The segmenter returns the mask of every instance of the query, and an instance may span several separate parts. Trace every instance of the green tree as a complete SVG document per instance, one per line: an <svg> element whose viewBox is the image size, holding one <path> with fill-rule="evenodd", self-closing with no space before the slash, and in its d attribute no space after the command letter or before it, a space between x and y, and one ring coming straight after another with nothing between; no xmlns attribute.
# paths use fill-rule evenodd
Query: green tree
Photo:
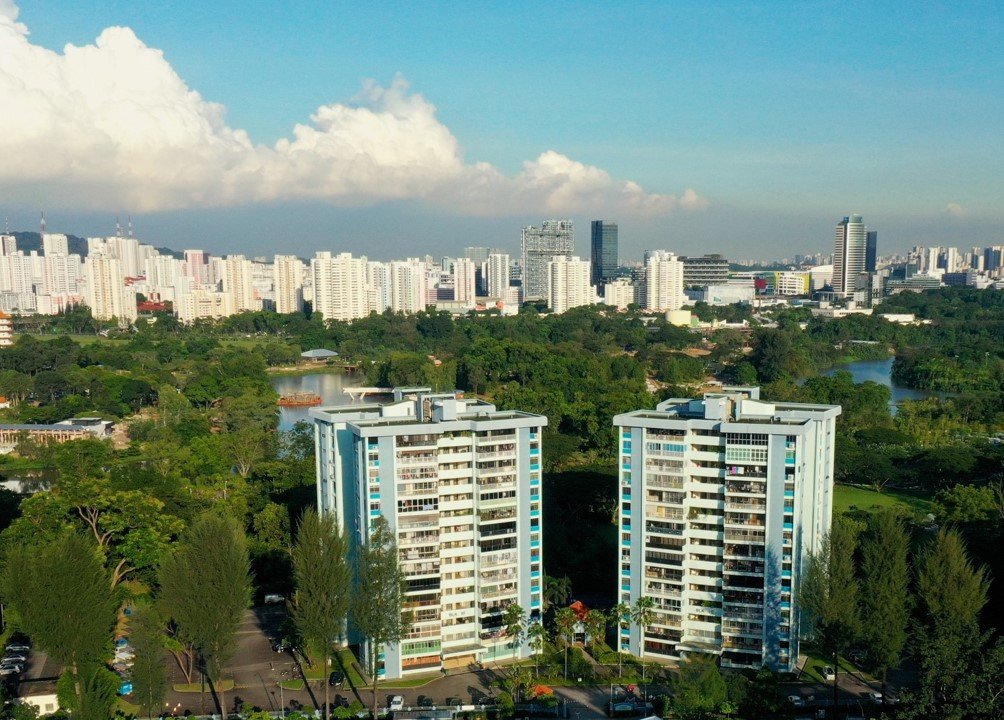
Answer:
<svg viewBox="0 0 1004 720"><path fill-rule="evenodd" d="M2 593L18 627L25 631L56 662L64 667L67 709L74 710L74 716L92 720L106 720L110 711L110 701L105 707L101 674L110 653L110 644L117 606L106 571L95 546L80 532L64 531L53 540L34 546L16 546L6 558Z"/></svg>
<svg viewBox="0 0 1004 720"><path fill-rule="evenodd" d="M344 632L351 596L351 575L347 560L347 544L332 515L321 516L311 507L303 513L292 555L296 592L292 610L297 629L309 647L319 652L323 663L325 720L329 719L329 683L325 680L329 677L332 648Z"/></svg>
<svg viewBox="0 0 1004 720"><path fill-rule="evenodd" d="M622 666L623 653L622 650L622 632L624 628L629 627L631 620L631 606L623 602L617 604L611 609L609 619L610 623L614 626L615 638L615 648L617 652L618 664L618 677L623 677Z"/></svg>
<svg viewBox="0 0 1004 720"><path fill-rule="evenodd" d="M839 657L846 652L858 634L860 615L858 603L858 582L855 574L854 555L857 543L858 528L851 520L839 516L833 524L819 551L810 555L801 588L802 608L810 621L813 638L823 651L832 656L835 673L833 684L833 704L836 708L838 687L836 677L839 667Z"/></svg>
<svg viewBox="0 0 1004 720"><path fill-rule="evenodd" d="M164 624L156 609L150 605L140 609L132 615L130 622L130 640L136 655L132 671L133 697L150 720L156 715L160 716L160 709L164 703L168 687L168 680L164 665L165 640L162 629Z"/></svg>
<svg viewBox="0 0 1004 720"><path fill-rule="evenodd" d="M367 639L372 687L372 714L375 719L378 715L377 691L378 673L378 656L384 646L398 644L405 635L410 624L410 618L404 614L402 602L404 579L400 566L395 536L384 517L380 516L373 521L367 543L360 549L358 564L358 584L352 610L352 616L361 635Z"/></svg>
<svg viewBox="0 0 1004 720"><path fill-rule="evenodd" d="M642 667L642 683L645 683L646 668L645 659L645 632L655 619L654 607L655 605L653 598L646 596L641 596L635 602L631 609L631 619L634 625L638 627L641 640L640 645L640 659Z"/></svg>
<svg viewBox="0 0 1004 720"><path fill-rule="evenodd" d="M525 639L527 626L526 614L523 608L516 603L510 603L506 607L503 613L503 622L504 632L507 638L507 643L512 651L518 655L518 651Z"/></svg>
<svg viewBox="0 0 1004 720"><path fill-rule="evenodd" d="M545 576L544 583L544 598L545 606L549 608L555 606L565 605L569 601L571 594L571 582L570 578L566 576L562 577Z"/></svg>
<svg viewBox="0 0 1004 720"><path fill-rule="evenodd" d="M607 619L603 612L593 609L588 612L584 620L585 629L590 641L590 646L594 655L597 642L604 640L605 631L607 623Z"/></svg>
<svg viewBox="0 0 1004 720"><path fill-rule="evenodd" d="M713 656L701 654L688 654L687 658L679 663L678 669L670 675L670 686L672 697L670 705L676 716L682 720L704 720L717 714L728 699L726 684Z"/></svg>
<svg viewBox="0 0 1004 720"><path fill-rule="evenodd" d="M547 632L542 622L538 620L532 620L527 628L527 635L531 650L533 652L535 676L539 670L539 657L544 648L547 641Z"/></svg>
<svg viewBox="0 0 1004 720"><path fill-rule="evenodd" d="M918 604L918 621L914 627L915 649L920 665L920 682L916 693L910 695L906 704L906 717L914 718L935 717L947 720L962 720L969 717L969 707L974 701L977 690L972 684L983 661L982 657L986 639L980 632L979 615L987 600L989 585L985 570L974 565L967 555L962 539L956 531L941 529L922 554L917 565L916 589Z"/></svg>
<svg viewBox="0 0 1004 720"><path fill-rule="evenodd" d="M870 668L881 675L884 700L888 670L898 667L907 638L910 615L908 549L909 539L899 513L890 507L871 514L861 545L861 634Z"/></svg>
<svg viewBox="0 0 1004 720"><path fill-rule="evenodd" d="M564 676L567 680L568 668L568 650L572 643L574 630L579 621L577 616L571 608L563 607L558 610L554 616L555 625L562 640L564 645Z"/></svg>
<svg viewBox="0 0 1004 720"><path fill-rule="evenodd" d="M236 648L236 632L251 601L250 566L246 539L243 531L232 518L208 511L199 516L161 565L158 576L161 588L159 597L164 614L177 624L180 638L190 643L200 655L202 671L216 684L221 679L223 670ZM225 712L221 691L218 710Z"/></svg>

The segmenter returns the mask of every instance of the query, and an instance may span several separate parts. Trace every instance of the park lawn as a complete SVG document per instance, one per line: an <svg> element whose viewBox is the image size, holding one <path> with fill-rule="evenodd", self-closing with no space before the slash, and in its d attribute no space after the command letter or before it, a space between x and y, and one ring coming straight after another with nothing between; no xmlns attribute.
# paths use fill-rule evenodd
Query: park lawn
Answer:
<svg viewBox="0 0 1004 720"><path fill-rule="evenodd" d="M208 681L204 685L199 682L174 684L173 688L175 692L184 693L199 693L203 691L210 693L210 685ZM234 683L232 679L224 679L216 684L216 690L220 692L228 692L234 689Z"/></svg>
<svg viewBox="0 0 1004 720"><path fill-rule="evenodd" d="M931 501L912 492L891 490L887 489L880 493L868 488L837 483L834 487L834 497L833 510L835 514L847 513L852 509L869 510L875 507L902 507L916 515L925 515L931 511Z"/></svg>
<svg viewBox="0 0 1004 720"><path fill-rule="evenodd" d="M827 666L832 666L832 657L822 655L814 648L803 649L803 654L808 657L803 668L802 678L807 678L815 682L826 683L822 675L822 667ZM848 658L841 656L838 672L843 673L850 673L867 681L875 680L870 675L853 664Z"/></svg>

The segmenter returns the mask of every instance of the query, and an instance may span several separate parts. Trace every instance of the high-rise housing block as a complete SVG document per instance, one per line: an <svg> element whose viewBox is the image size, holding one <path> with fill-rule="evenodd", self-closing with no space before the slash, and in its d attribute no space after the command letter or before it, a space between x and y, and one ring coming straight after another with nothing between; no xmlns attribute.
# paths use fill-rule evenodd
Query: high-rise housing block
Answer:
<svg viewBox="0 0 1004 720"><path fill-rule="evenodd" d="M521 239L523 296L525 300L538 300L547 298L548 284L548 265L554 257L571 255L573 251L573 223L569 220L548 220L543 222L541 227L530 226L523 228Z"/></svg>
<svg viewBox="0 0 1004 720"><path fill-rule="evenodd" d="M794 670L799 654L798 595L809 554L819 550L831 522L835 425L840 406L760 401L758 388L725 388L700 400L676 398L661 402L655 410L641 410L617 415L619 472L619 542L617 572L617 601L633 605L640 596L655 600L655 621L641 633L636 625L620 629L619 648L646 658L678 660L693 652L720 655L722 666Z"/></svg>

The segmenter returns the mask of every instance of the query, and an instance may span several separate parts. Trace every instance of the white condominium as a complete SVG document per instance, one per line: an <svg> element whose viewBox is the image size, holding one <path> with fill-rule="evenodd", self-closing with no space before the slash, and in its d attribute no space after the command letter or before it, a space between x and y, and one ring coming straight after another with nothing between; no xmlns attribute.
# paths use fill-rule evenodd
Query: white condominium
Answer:
<svg viewBox="0 0 1004 720"><path fill-rule="evenodd" d="M180 321L187 324L199 319L221 319L234 314L230 302L229 296L224 293L204 288L195 288L181 294L175 302L175 311Z"/></svg>
<svg viewBox="0 0 1004 720"><path fill-rule="evenodd" d="M132 288L125 285L125 276L122 270L121 261L115 257L97 255L87 257L84 264L87 286L86 301L94 318L100 320L118 319L120 323L134 322L138 316L135 292Z"/></svg>
<svg viewBox="0 0 1004 720"><path fill-rule="evenodd" d="M590 284L591 274L591 262L577 257L557 256L548 263L547 302L552 311L559 314L571 308L594 304L596 300L595 288Z"/></svg>
<svg viewBox="0 0 1004 720"><path fill-rule="evenodd" d="M242 255L229 255L221 262L222 282L222 291L228 297L228 301L234 313L261 310L261 300L255 295L252 279L252 263Z"/></svg>
<svg viewBox="0 0 1004 720"><path fill-rule="evenodd" d="M476 266L473 260L466 258L460 258L453 261L454 295L454 302L463 303L472 307L475 305L476 291Z"/></svg>
<svg viewBox="0 0 1004 720"><path fill-rule="evenodd" d="M482 266L482 274L484 278L488 297L497 298L505 300L506 293L510 285L510 259L508 254L491 253Z"/></svg>
<svg viewBox="0 0 1004 720"><path fill-rule="evenodd" d="M673 311L681 308L685 300L684 287L684 264L675 254L662 250L648 251L645 270L646 288L645 308L649 310L666 311Z"/></svg>
<svg viewBox="0 0 1004 720"><path fill-rule="evenodd" d="M300 312L303 308L303 283L304 263L294 255L275 255L273 266L275 303L276 313L285 314Z"/></svg>
<svg viewBox="0 0 1004 720"><path fill-rule="evenodd" d="M854 294L859 275L866 270L866 256L867 230L860 215L845 216L836 227L834 245L832 289L838 297L849 297Z"/></svg>
<svg viewBox="0 0 1004 720"><path fill-rule="evenodd" d="M7 256L12 254L17 251L17 245L16 236L12 235L0 235L0 256Z"/></svg>
<svg viewBox="0 0 1004 720"><path fill-rule="evenodd" d="M389 263L390 271L390 309L394 312L409 314L417 313L425 310L429 300L428 265L425 260L414 258L402 261L393 261Z"/></svg>
<svg viewBox="0 0 1004 720"><path fill-rule="evenodd" d="M58 233L43 233L41 238L43 255L47 256L56 255L69 255L68 239L67 235Z"/></svg>
<svg viewBox="0 0 1004 720"><path fill-rule="evenodd" d="M372 293L367 280L367 261L366 257L356 258L349 253L343 253L333 256L329 251L317 252L311 263L311 269L314 299L314 311L319 313L326 320L348 321L368 316L372 309Z"/></svg>
<svg viewBox="0 0 1004 720"><path fill-rule="evenodd" d="M617 308L619 310L626 310L629 305L635 302L635 298L636 286L627 278L618 278L609 281L604 285L603 292L603 298L604 304Z"/></svg>
<svg viewBox="0 0 1004 720"><path fill-rule="evenodd" d="M434 394L427 388L397 388L393 401L310 409L315 426L319 512L335 516L351 542L366 543L376 518L385 518L396 538L405 579L404 610L412 614L413 625L401 644L382 648L379 676L389 679L443 669L466 668L472 663L530 655L529 644L504 636L503 609L516 602L533 622L539 622L542 610L541 430L548 423L545 416L515 411L498 411L493 405L477 400L456 398L454 393ZM371 650L363 642L364 656Z"/></svg>
<svg viewBox="0 0 1004 720"><path fill-rule="evenodd" d="M617 600L633 605L640 596L655 600L655 620L642 634L635 625L620 631L619 647L646 658L677 660L692 652L720 655L722 666L794 670L799 654L798 592L809 554L818 551L831 522L835 423L840 406L759 401L759 388L724 388L722 393L706 394L703 400L668 399L654 410L641 410L616 416L613 423L619 430L619 544Z"/></svg>

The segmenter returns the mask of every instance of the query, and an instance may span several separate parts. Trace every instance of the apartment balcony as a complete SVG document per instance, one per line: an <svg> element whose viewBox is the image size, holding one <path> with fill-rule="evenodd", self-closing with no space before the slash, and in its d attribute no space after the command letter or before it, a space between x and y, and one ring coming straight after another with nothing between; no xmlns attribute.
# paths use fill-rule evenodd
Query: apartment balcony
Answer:
<svg viewBox="0 0 1004 720"><path fill-rule="evenodd" d="M513 553L499 553L493 552L493 553L481 559L480 566L482 569L499 567L516 564L519 560L517 554Z"/></svg>
<svg viewBox="0 0 1004 720"><path fill-rule="evenodd" d="M725 506L726 512L764 513L767 509L765 502L756 503L746 502L732 498L727 498Z"/></svg>
<svg viewBox="0 0 1004 720"><path fill-rule="evenodd" d="M765 551L762 546L743 544L726 544L724 551L724 556L725 560L732 559L747 560L751 559L756 560L761 560L765 558Z"/></svg>
<svg viewBox="0 0 1004 720"><path fill-rule="evenodd" d="M645 477L644 481L644 485L649 488L658 489L670 489L679 490L683 488L685 483L683 477L674 477L654 476L650 474Z"/></svg>
<svg viewBox="0 0 1004 720"><path fill-rule="evenodd" d="M726 542L736 542L763 543L765 540L765 530L755 530L731 528L726 528L724 538Z"/></svg>
<svg viewBox="0 0 1004 720"><path fill-rule="evenodd" d="M743 591L737 590L727 589L722 592L722 602L727 605L735 605L751 607L763 607L763 592L755 592L748 590ZM732 614L730 610L728 614Z"/></svg>
<svg viewBox="0 0 1004 720"><path fill-rule="evenodd" d="M742 496L756 496L763 497L766 492L766 478L754 479L747 477L743 480L728 480L725 484L725 489L727 494Z"/></svg>
<svg viewBox="0 0 1004 720"><path fill-rule="evenodd" d="M656 522L646 522L645 527L645 533L675 537L681 537L684 532L684 527L683 523Z"/></svg>

